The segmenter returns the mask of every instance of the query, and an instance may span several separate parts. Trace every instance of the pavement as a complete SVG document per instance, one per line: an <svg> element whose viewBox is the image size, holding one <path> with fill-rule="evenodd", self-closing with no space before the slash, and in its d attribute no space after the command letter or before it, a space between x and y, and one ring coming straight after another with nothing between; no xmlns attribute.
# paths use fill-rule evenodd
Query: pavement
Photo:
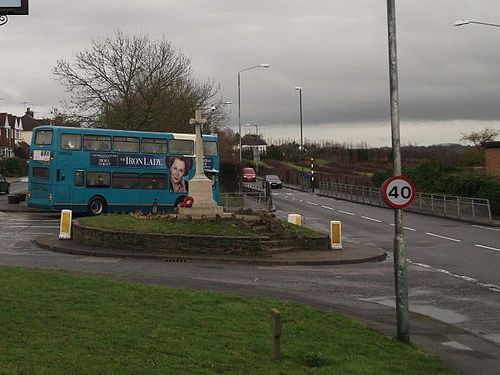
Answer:
<svg viewBox="0 0 500 375"><path fill-rule="evenodd" d="M380 261L386 258L386 252L374 246L350 243L345 243L342 250L303 251L274 254L270 257L250 257L211 255L143 253L87 246L70 240L59 240L56 235L41 235L34 241L38 246L52 251L89 256L153 259L172 262L242 263L271 266L296 265L331 265ZM476 334L421 314L410 312L410 329L411 343L420 349L437 357L459 374L483 375L498 374L500 367L500 346L494 342ZM185 279L182 286L237 294L279 298L284 298L342 314L366 324L373 329L389 337L394 337L396 329L395 308L351 298L337 298L332 301L331 296L308 296L295 294L291 291L260 290L255 287L248 289L243 287L202 283L201 284L185 285ZM9 204L0 198L0 211L9 212L25 212L38 210L27 207L25 203ZM153 283L162 284L161 280L149 280Z"/></svg>

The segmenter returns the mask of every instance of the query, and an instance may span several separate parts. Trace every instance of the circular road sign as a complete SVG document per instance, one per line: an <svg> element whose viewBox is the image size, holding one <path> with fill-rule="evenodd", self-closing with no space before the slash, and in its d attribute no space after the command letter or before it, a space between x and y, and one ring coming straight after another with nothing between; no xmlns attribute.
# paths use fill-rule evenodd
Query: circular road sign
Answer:
<svg viewBox="0 0 500 375"><path fill-rule="evenodd" d="M404 176L395 176L386 180L383 186L382 192L383 190L384 199L388 205L396 209L402 209L407 207L412 204L416 196L416 188L413 182Z"/></svg>

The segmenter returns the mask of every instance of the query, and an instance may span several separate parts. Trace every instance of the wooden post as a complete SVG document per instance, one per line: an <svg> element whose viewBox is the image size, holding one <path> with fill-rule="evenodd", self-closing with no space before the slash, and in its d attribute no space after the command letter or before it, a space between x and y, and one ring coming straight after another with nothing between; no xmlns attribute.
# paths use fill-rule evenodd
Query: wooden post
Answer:
<svg viewBox="0 0 500 375"><path fill-rule="evenodd" d="M273 358L278 361L280 361L282 357L281 350L281 342L280 344L281 336L281 313L275 308L271 309L272 319L271 325L274 344L273 342Z"/></svg>

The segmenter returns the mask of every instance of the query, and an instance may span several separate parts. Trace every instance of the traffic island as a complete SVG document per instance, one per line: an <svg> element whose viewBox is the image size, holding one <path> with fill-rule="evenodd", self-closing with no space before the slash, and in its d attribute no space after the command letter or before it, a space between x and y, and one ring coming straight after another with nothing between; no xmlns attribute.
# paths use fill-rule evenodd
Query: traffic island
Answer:
<svg viewBox="0 0 500 375"><path fill-rule="evenodd" d="M226 255L270 257L274 254L301 251L330 251L328 236L310 229L294 226L284 222L267 213L253 214L246 213L234 213L230 218L217 216L213 219L194 220L190 218L180 219L178 215L156 215L137 213L126 215L107 215L77 219L73 223L73 241L89 246L118 249L140 253L172 253L212 255Z"/></svg>

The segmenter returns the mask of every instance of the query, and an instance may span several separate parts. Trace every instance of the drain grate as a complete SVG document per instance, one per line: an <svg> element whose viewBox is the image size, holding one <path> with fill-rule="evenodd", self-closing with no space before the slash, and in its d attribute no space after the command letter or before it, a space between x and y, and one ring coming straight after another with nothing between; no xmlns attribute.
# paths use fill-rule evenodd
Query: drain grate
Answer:
<svg viewBox="0 0 500 375"><path fill-rule="evenodd" d="M164 262L175 263L184 263L188 262L188 259L184 258L164 258L163 260Z"/></svg>

